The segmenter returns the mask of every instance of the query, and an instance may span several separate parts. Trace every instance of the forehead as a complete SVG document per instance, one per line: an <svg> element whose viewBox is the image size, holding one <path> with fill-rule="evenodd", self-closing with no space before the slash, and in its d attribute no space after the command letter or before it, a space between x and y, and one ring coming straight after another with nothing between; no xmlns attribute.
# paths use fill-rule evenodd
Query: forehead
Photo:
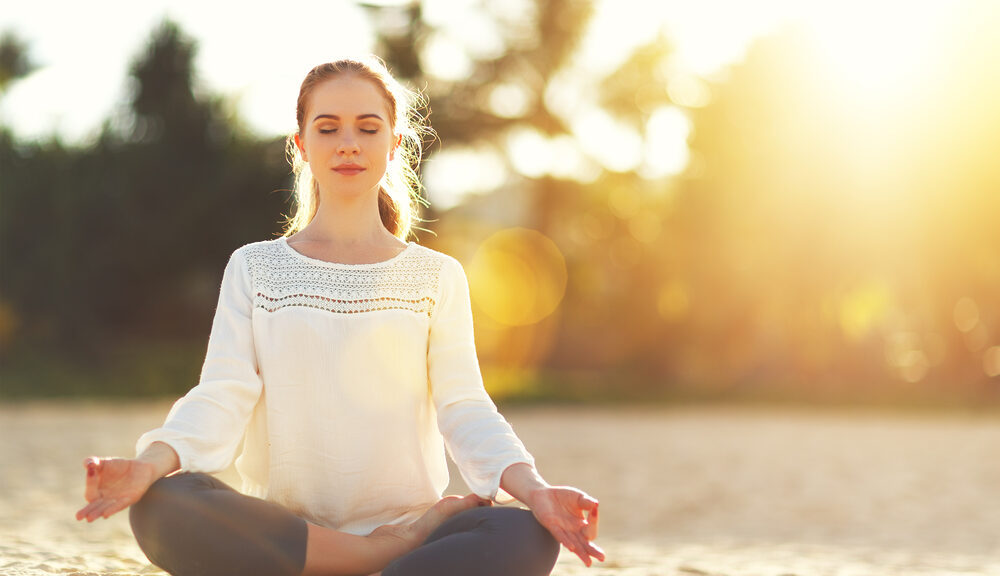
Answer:
<svg viewBox="0 0 1000 576"><path fill-rule="evenodd" d="M364 114L378 114L388 122L391 118L388 103L380 90L374 82L354 75L349 74L336 77L316 85L309 97L306 109L306 122L311 121L316 115L323 114L337 115L342 118L353 117Z"/></svg>

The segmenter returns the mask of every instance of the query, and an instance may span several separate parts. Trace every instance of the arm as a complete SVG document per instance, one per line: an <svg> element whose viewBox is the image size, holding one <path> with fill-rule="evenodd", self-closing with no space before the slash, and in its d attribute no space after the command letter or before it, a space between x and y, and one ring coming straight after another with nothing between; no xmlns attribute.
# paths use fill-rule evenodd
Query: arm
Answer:
<svg viewBox="0 0 1000 576"><path fill-rule="evenodd" d="M179 469L183 471L213 473L225 469L232 461L251 415L262 391L262 382L258 372L251 319L253 303L252 284L245 256L242 250L237 250L231 257L225 269L205 359L198 384L173 405L163 426L140 436L136 448L137 454L142 454L155 442L167 443L179 458Z"/></svg>
<svg viewBox="0 0 1000 576"><path fill-rule="evenodd" d="M177 470L211 472L222 470L231 462L250 416L262 390L262 384L257 371L251 322L252 303L250 278L243 254L238 250L232 255L225 270L205 361L199 384L173 406L163 427L144 434L138 441L136 459L110 458L88 458L84 463L87 473L85 496L89 504L77 512L77 518L92 521L100 517L107 517L136 502L157 479Z"/></svg>
<svg viewBox="0 0 1000 576"><path fill-rule="evenodd" d="M449 450L467 484L480 497L497 500L501 489L527 505L541 524L547 528L557 540L579 556L589 567L592 556L603 561L604 553L590 542L596 537L597 519L597 501L575 488L549 486L534 469L534 460L500 414L484 389L475 348L468 282L463 269L457 261L448 259L441 270L441 288L431 326L428 355L429 376L440 428Z"/></svg>
<svg viewBox="0 0 1000 576"><path fill-rule="evenodd" d="M500 477L505 468L517 462L533 464L533 459L504 418L499 414L484 388L475 347L470 296L467 278L461 264L451 257L442 263L437 299L431 319L428 343L428 379L437 414L438 425L450 454L470 489L480 497L491 500L510 500L499 493Z"/></svg>

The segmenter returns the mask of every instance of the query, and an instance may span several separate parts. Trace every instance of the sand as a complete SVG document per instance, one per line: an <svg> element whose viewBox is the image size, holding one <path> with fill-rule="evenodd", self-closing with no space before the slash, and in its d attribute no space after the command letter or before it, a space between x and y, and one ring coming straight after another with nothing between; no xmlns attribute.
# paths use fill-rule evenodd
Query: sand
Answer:
<svg viewBox="0 0 1000 576"><path fill-rule="evenodd" d="M601 543L609 560L589 569L564 550L554 575L686 576L717 575L1000 575L1000 417L951 414L887 414L793 409L705 408L645 409L545 408L509 408L505 413L538 460L540 470L551 483L576 485L602 500ZM68 574L105 575L164 574L149 564L132 539L125 514L91 524L77 522L72 515L82 504L83 458L88 455L129 455L137 435L161 422L169 404L93 404L35 403L0 406L0 574L10 576ZM463 493L461 481L454 476L449 493Z"/></svg>

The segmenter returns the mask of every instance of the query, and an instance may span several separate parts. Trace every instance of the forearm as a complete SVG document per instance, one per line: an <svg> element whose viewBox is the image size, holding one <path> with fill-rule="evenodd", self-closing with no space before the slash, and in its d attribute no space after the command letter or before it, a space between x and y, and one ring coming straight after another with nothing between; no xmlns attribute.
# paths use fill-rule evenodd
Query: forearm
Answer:
<svg viewBox="0 0 1000 576"><path fill-rule="evenodd" d="M413 536L409 526L403 525L398 526L392 525L380 527L367 536L359 536L309 524L308 529L306 559L303 576L368 575L378 572L386 567L390 562L414 549L419 543Z"/></svg>
<svg viewBox="0 0 1000 576"><path fill-rule="evenodd" d="M533 507L533 496L536 491L550 486L538 473L532 465L523 462L513 464L505 469L501 476L500 487L512 496L529 507Z"/></svg>
<svg viewBox="0 0 1000 576"><path fill-rule="evenodd" d="M141 454L136 457L137 462L138 461L152 466L153 476L154 481L180 469L180 460L175 450L167 444L162 442L152 442Z"/></svg>

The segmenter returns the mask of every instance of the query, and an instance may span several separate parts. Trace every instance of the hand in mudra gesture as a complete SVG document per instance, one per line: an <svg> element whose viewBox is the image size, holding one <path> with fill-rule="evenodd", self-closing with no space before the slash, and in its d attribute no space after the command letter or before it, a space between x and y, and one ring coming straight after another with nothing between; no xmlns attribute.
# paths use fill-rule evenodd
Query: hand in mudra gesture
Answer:
<svg viewBox="0 0 1000 576"><path fill-rule="evenodd" d="M598 518L598 501L578 489L564 486L555 486L536 490L532 496L531 509L539 523L549 530L559 542L579 557L589 567L592 563L591 557L604 561L605 553L591 541L597 538Z"/></svg>
<svg viewBox="0 0 1000 576"><path fill-rule="evenodd" d="M88 458L83 462L87 472L85 495L88 504L76 513L76 519L92 522L98 518L107 518L137 502L156 479L155 467L149 463L139 460L119 458Z"/></svg>

